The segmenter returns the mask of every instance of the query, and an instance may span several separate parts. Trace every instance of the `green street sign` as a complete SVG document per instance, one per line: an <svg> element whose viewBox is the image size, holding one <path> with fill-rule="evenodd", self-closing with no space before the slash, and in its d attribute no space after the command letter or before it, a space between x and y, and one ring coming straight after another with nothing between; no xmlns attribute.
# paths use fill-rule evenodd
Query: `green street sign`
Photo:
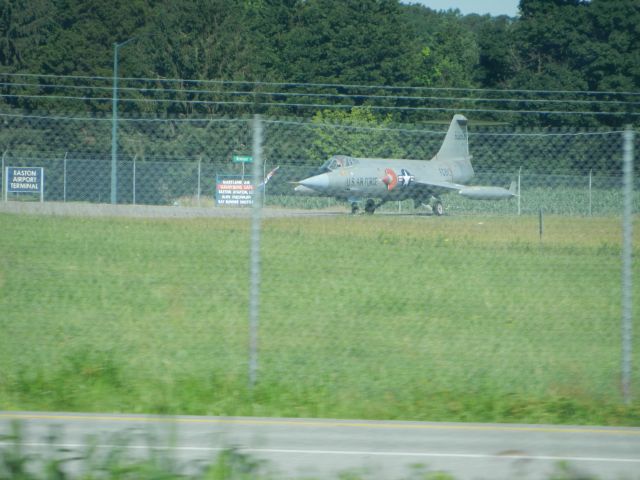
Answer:
<svg viewBox="0 0 640 480"><path fill-rule="evenodd" d="M248 155L233 155L232 158L233 163L252 163L253 161L253 157Z"/></svg>

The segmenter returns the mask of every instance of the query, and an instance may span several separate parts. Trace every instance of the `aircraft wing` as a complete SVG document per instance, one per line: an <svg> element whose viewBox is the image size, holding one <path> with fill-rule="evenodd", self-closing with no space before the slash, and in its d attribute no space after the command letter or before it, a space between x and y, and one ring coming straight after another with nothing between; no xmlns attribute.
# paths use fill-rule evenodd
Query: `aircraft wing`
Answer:
<svg viewBox="0 0 640 480"><path fill-rule="evenodd" d="M415 183L418 186L430 191L438 191L443 192L452 191L456 191L464 197L477 200L496 200L507 199L519 196L519 194L516 190L516 182L513 181L509 189L496 186L470 186L452 183L453 182L423 181L416 180Z"/></svg>
<svg viewBox="0 0 640 480"><path fill-rule="evenodd" d="M450 182L440 181L427 181L415 179L415 184L429 190L442 191L460 191L466 187L463 185Z"/></svg>

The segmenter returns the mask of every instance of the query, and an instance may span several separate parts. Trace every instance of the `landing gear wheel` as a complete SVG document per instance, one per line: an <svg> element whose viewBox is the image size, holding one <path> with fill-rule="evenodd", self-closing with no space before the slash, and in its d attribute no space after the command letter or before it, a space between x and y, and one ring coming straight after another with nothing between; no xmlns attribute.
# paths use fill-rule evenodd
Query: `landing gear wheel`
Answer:
<svg viewBox="0 0 640 480"><path fill-rule="evenodd" d="M358 205L355 202L351 204L351 214L356 215L358 213L359 209Z"/></svg>
<svg viewBox="0 0 640 480"><path fill-rule="evenodd" d="M444 213L444 208L441 202L437 201L433 203L432 208L433 213L437 216L442 216Z"/></svg>
<svg viewBox="0 0 640 480"><path fill-rule="evenodd" d="M375 212L376 206L375 201L372 199L368 199L365 204L365 206L364 208L366 213L368 214L372 214Z"/></svg>

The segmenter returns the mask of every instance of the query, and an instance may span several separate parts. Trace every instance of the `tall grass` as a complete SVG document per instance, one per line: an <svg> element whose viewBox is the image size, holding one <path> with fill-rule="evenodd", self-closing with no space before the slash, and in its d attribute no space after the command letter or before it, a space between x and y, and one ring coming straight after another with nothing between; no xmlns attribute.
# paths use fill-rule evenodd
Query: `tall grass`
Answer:
<svg viewBox="0 0 640 480"><path fill-rule="evenodd" d="M534 214L542 210L548 214L579 216L612 216L621 214L623 198L621 189L603 188L592 188L591 193L587 187L577 187L569 185L543 186L531 186L523 185L520 205L522 214ZM515 215L519 209L517 199L493 201L481 201L467 199L455 193L441 196L446 212L453 215ZM267 205L279 207L312 209L337 208L348 211L348 205L331 197L309 197L289 195L267 195L266 199ZM428 211L423 208L415 209L413 200L391 201L381 206L379 210L384 212L424 213ZM634 195L634 211L640 210L640 192ZM489 179L485 184L493 184ZM509 186L507 181L504 185Z"/></svg>
<svg viewBox="0 0 640 480"><path fill-rule="evenodd" d="M640 402L622 406L619 388L620 338L620 230L616 219L548 217L541 243L536 217L451 217L445 218L374 216L273 219L263 222L259 382L252 392L247 387L249 224L242 219L145 220L0 216L0 246L0 365L0 401L2 409L31 409L205 414L484 421L587 423L640 425ZM640 364L638 349L634 349L634 365ZM640 387L637 369L632 382Z"/></svg>

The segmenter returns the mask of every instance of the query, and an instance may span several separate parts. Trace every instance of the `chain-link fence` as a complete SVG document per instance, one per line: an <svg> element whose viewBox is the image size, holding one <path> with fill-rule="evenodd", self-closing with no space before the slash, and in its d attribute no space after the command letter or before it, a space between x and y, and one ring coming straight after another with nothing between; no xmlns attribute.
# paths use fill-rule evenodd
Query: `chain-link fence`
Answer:
<svg viewBox="0 0 640 480"><path fill-rule="evenodd" d="M251 149L250 120L120 120L119 152L109 152L111 133L109 119L86 119L18 116L4 118L3 166L44 167L46 176L45 201L109 203L114 188L118 204L183 205L214 205L217 185L220 176L237 176L249 178L251 169L248 163L233 160L246 157ZM621 132L505 132L503 128L472 126L469 138L469 147L475 172L474 184L508 186L513 180L519 183L522 197L516 202L479 202L452 195L446 201L450 213L535 213L542 209L549 213L576 215L610 215L621 210ZM445 131L433 126L359 127L266 119L265 124L264 175L276 166L281 167L266 188L266 205L303 208L319 208L336 204L331 199L297 195L291 183L312 175L327 158L338 153L361 157L429 159L437 152ZM412 211L411 202L397 203L384 205L387 211ZM13 200L25 195L15 194Z"/></svg>
<svg viewBox="0 0 640 480"><path fill-rule="evenodd" d="M37 200L33 194L7 192L7 167L43 167L45 180L44 202L109 202L115 188L117 204L137 205L194 206L218 209L242 205L247 192L261 191L266 209L291 210L296 216L261 220L257 212L250 230L244 220L170 226L97 225L97 232L74 232L67 246L58 236L66 227L46 224L51 249L77 248L84 253L70 264L42 265L22 257L9 231L16 229L33 249L38 247L16 219L5 218L4 299L5 359L13 364L4 386L17 406L28 405L23 396L30 377L26 364L11 357L30 343L38 345L42 389L69 374L94 393L102 387L117 398L110 408L127 408L139 401L146 411L395 418L597 421L597 408L609 415L640 383L638 350L631 349L631 312L632 284L621 282L621 267L631 271L631 245L623 249L621 227L631 230L630 213L621 221L626 190L633 211L637 211L640 197L623 188L623 131L509 131L504 127L469 124L469 148L475 173L472 185L518 187L507 200L473 200L453 192L442 195L444 219L412 198L390 200L377 208L375 215L350 215L351 206L330 196L296 192L300 181L322 172L321 164L334 155L364 158L429 159L439 150L448 126L431 124L368 126L322 124L296 119L263 118L261 137L256 140L252 119L121 119L117 152L110 152L111 119L4 116L1 140L6 201ZM39 300L31 310L13 297L25 289L55 303L51 314ZM66 344L70 356L49 374L43 366ZM21 284L13 283L11 271L24 269ZM256 156L260 158L258 179L252 172ZM62 303L49 281L63 290Z"/></svg>
<svg viewBox="0 0 640 480"><path fill-rule="evenodd" d="M512 201L475 201L455 194L443 197L448 214L495 214L510 215L539 213L540 209L549 214L570 215L618 215L622 208L622 176L591 173L567 175L523 173L517 168L510 173L476 173L473 184L509 186L513 180L520 186L520 197ZM216 186L226 178L239 179L251 183L251 165L245 166L244 172L231 162L206 163L200 159L180 161L142 161L135 158L117 161L117 203L124 204L223 207L240 205L218 197ZM15 155L7 151L4 157L5 166L22 167L43 167L46 178L44 200L51 202L76 202L109 203L111 188L111 165L109 159L94 160L73 158L68 155L61 158L49 158L45 154L31 157ZM306 209L342 208L348 212L348 204L332 197L297 195L294 190L294 182L301 180L313 173L313 167L280 165L270 162L263 171L263 177L275 167L280 166L264 190L265 206ZM429 213L428 209L414 209L414 201L389 201L380 208L380 212ZM9 200L38 200L40 195L18 192L5 194ZM637 187L634 199L634 211L640 206L640 195Z"/></svg>

